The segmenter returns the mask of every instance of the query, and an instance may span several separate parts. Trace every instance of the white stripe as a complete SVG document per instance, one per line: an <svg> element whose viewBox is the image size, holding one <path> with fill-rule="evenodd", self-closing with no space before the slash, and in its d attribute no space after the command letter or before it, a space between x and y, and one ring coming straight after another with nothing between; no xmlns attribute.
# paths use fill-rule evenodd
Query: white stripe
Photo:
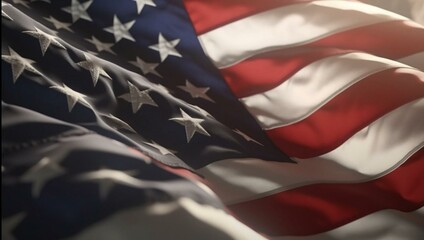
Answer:
<svg viewBox="0 0 424 240"><path fill-rule="evenodd" d="M211 187L224 202L230 204L255 199L293 188L318 183L354 183L368 181L382 176L392 171L423 146L424 137L424 119L424 98L403 106L391 112L357 133L333 151L319 157L308 159L298 159L298 164L267 161L256 159L227 159L213 163L197 171L206 178Z"/></svg>
<svg viewBox="0 0 424 240"><path fill-rule="evenodd" d="M256 54L276 49L290 47L307 43L335 33L362 26L394 20L407 20L404 17L388 11L358 2L342 1L315 1L310 3L300 3L273 9L268 11L256 14L228 24L199 36L199 39L205 52L213 61L218 68L222 68L227 67Z"/></svg>
<svg viewBox="0 0 424 240"><path fill-rule="evenodd" d="M364 53L350 53L346 54L328 57L317 61L303 68L287 80L280 85L268 91L240 99L245 105L249 111L257 120L263 129L270 129L288 125L299 121L307 117L345 89L364 78L378 71L390 68L407 67L409 66L387 59L378 57Z"/></svg>
<svg viewBox="0 0 424 240"><path fill-rule="evenodd" d="M273 237L272 240L329 240L327 239L336 240L385 240L413 240L424 239L424 208L421 208L413 212L406 213L393 210L385 210L377 212L356 220L333 230L315 235L308 236L284 237Z"/></svg>
<svg viewBox="0 0 424 240"><path fill-rule="evenodd" d="M72 239L79 240L85 240L100 239L105 240L128 239L231 239L237 239L241 240L250 239L257 239L259 240L266 239L261 236L222 210L206 205L202 205L188 198L182 198L173 202L155 203L120 211L102 220L91 225Z"/></svg>
<svg viewBox="0 0 424 240"><path fill-rule="evenodd" d="M422 71L424 71L424 52L420 52L418 53L404 57L405 58L398 59L398 61L405 64L416 68Z"/></svg>

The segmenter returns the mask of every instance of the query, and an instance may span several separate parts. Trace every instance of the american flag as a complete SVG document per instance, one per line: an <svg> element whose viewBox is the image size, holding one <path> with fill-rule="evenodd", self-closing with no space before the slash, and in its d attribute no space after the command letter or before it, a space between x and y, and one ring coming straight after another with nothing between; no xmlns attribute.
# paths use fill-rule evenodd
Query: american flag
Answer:
<svg viewBox="0 0 424 240"><path fill-rule="evenodd" d="M112 1L90 0L10 0L2 3L2 239L245 239L378 239L389 236L393 239L419 239L424 236L423 206L424 202L424 149L424 27L406 17L356 1L316 0L266 0L262 1L130 0Z"/></svg>

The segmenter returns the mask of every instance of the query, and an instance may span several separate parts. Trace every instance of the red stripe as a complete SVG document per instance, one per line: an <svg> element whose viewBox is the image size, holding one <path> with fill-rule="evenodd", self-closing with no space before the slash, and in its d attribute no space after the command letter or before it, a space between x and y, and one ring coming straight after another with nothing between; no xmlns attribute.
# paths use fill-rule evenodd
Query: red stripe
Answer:
<svg viewBox="0 0 424 240"><path fill-rule="evenodd" d="M364 52L391 59L398 59L419 52L424 51L424 44L422 44L424 37L424 29L410 26L407 22L400 21L396 22L388 22L376 24L355 29L335 34L312 43L297 47L260 54L230 67L220 70L227 83L235 95L240 98L248 96L269 90L281 84L295 73L307 65L322 58L328 57L333 55L355 50Z"/></svg>
<svg viewBox="0 0 424 240"><path fill-rule="evenodd" d="M190 16L192 22L198 35L202 34L226 24L251 15L277 7L297 3L314 1L312 0L265 0L257 1L235 0L227 1L229 0L200 1L196 0L184 0L185 6Z"/></svg>
<svg viewBox="0 0 424 240"><path fill-rule="evenodd" d="M424 179L423 175L424 167L424 152L422 148L404 164L384 177L368 182L356 184L319 184L307 186L279 193L263 198L230 206L231 211L248 225L258 231L272 236L291 235L306 235L315 234L333 229L374 212L385 209L396 209L402 211L412 211L424 206Z"/></svg>
<svg viewBox="0 0 424 240"><path fill-rule="evenodd" d="M424 97L424 79L422 73L412 69L407 72L402 72L397 69L389 69L370 76L355 84L334 98L307 118L297 123L267 131L268 136L272 139L276 146L288 155L293 157L304 158L308 158L318 156L330 151L339 146L354 134L388 112L402 105L422 97ZM416 72L420 74L413 74Z"/></svg>
<svg viewBox="0 0 424 240"><path fill-rule="evenodd" d="M348 53L349 51L331 48L310 48L303 46L289 49L284 49L258 55L256 57L248 59L240 63L224 69L220 70L223 76L234 95L240 98L267 91L279 85L289 78L298 71L307 65L323 58L339 54Z"/></svg>

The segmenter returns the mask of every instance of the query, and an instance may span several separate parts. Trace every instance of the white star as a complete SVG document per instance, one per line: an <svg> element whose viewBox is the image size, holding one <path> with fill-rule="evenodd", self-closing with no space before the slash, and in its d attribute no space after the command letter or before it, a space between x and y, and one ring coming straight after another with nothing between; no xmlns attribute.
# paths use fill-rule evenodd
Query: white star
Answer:
<svg viewBox="0 0 424 240"><path fill-rule="evenodd" d="M156 68L159 64L152 63L148 63L144 61L138 57L136 57L136 61L131 61L130 63L139 68L143 73L145 75L149 73L151 73L160 77L163 77L155 70Z"/></svg>
<svg viewBox="0 0 424 240"><path fill-rule="evenodd" d="M115 124L113 125L117 125L112 127L118 130L119 129L124 129L134 133L136 133L136 132L132 127L122 120L116 117L111 114L107 115L102 115Z"/></svg>
<svg viewBox="0 0 424 240"><path fill-rule="evenodd" d="M53 24L55 28L59 30L59 29L63 29L67 30L71 32L73 32L73 30L69 27L73 24L67 23L65 23L58 20L51 16L48 17L50 18L45 17L43 18Z"/></svg>
<svg viewBox="0 0 424 240"><path fill-rule="evenodd" d="M84 53L84 54L86 61L82 61L77 63L78 65L87 70L90 72L93 82L93 83L95 87L97 83L100 75L101 75L107 78L111 79L111 78L104 70L101 66L97 65L94 61L88 54Z"/></svg>
<svg viewBox="0 0 424 240"><path fill-rule="evenodd" d="M137 174L137 170L131 171L125 171L127 172L117 170L107 169L99 169L101 170L94 171L87 173L81 175L77 177L78 180L83 181L95 181L99 183L99 189L100 197L103 201L106 198L112 189L116 184L116 183L120 183L126 185L132 186L141 181L131 176Z"/></svg>
<svg viewBox="0 0 424 240"><path fill-rule="evenodd" d="M23 182L29 182L33 183L32 188L32 194L34 198L39 197L42 189L47 182L52 179L64 174L65 173L65 169L61 167L58 163L50 160L50 159L46 157L41 160L24 174L20 179Z"/></svg>
<svg viewBox="0 0 424 240"><path fill-rule="evenodd" d="M241 136L247 141L251 141L257 143L259 145L264 146L264 145L257 141L252 138L244 133L237 129L234 129L233 131Z"/></svg>
<svg viewBox="0 0 424 240"><path fill-rule="evenodd" d="M2 55L2 59L7 62L11 64L13 77L13 82L15 83L18 77L22 74L24 70L26 70L35 74L40 75L42 74L31 65L32 64L36 62L32 60L25 58L22 57L11 48L9 46L9 49L10 55Z"/></svg>
<svg viewBox="0 0 424 240"><path fill-rule="evenodd" d="M58 40L57 42L57 37L46 33L42 31L35 27L35 31L23 31L23 33L25 33L38 39L39 39L40 46L42 51L42 55L44 55L47 49L50 45L51 44L57 47L64 49L66 49Z"/></svg>
<svg viewBox="0 0 424 240"><path fill-rule="evenodd" d="M135 86L132 83L128 82L129 86L129 93L124 94L120 96L119 97L131 103L132 105L132 109L133 113L135 113L140 109L143 104L145 104L158 107L158 106L150 96L149 94L150 90L145 90L141 91Z"/></svg>
<svg viewBox="0 0 424 240"><path fill-rule="evenodd" d="M183 109L180 109L182 117L168 119L174 121L184 126L185 127L186 135L187 142L190 142L191 139L195 133L196 132L198 132L207 136L211 136L210 135L200 124L204 121L203 119L193 118L182 110Z"/></svg>
<svg viewBox="0 0 424 240"><path fill-rule="evenodd" d="M152 1L154 0L132 0L136 2L137 6L137 11L139 15L145 5L147 5L155 7L157 5Z"/></svg>
<svg viewBox="0 0 424 240"><path fill-rule="evenodd" d="M149 48L157 51L160 53L161 62L165 61L166 58L170 55L172 55L178 57L182 57L182 56L175 48L175 47L180 41L180 39L175 39L171 41L169 41L163 37L164 36L160 33L159 32L158 43L158 44L153 45L149 46Z"/></svg>
<svg viewBox="0 0 424 240"><path fill-rule="evenodd" d="M56 89L58 91L66 95L67 96L68 108L69 112L71 112L76 103L79 102L85 106L89 108L93 108L91 106L85 99L86 96L80 93L75 91L63 84L63 87L59 86L51 86L50 88Z"/></svg>
<svg viewBox="0 0 424 240"><path fill-rule="evenodd" d="M4 6L8 6L11 4L3 3L3 1L1 6L2 6L1 14L2 12L2 17L3 17L9 20L13 21L13 20L9 15L8 17L7 13L4 12L3 8Z"/></svg>
<svg viewBox="0 0 424 240"><path fill-rule="evenodd" d="M114 15L113 26L105 28L103 29L106 31L110 33L114 34L115 40L116 43L120 41L122 38L126 38L127 39L135 42L135 40L130 33L129 30L133 25L135 22L135 20L133 20L123 24L116 15Z"/></svg>
<svg viewBox="0 0 424 240"><path fill-rule="evenodd" d="M173 151L170 150L160 145L153 141L152 142L152 143L145 142L145 144L146 144L158 150L161 154L162 155L173 155L175 156Z"/></svg>
<svg viewBox="0 0 424 240"><path fill-rule="evenodd" d="M64 11L71 14L72 16L72 22L75 23L79 18L84 19L90 21L92 21L91 17L88 15L87 10L90 6L92 4L93 0L90 0L82 4L77 1L79 0L72 0L71 5L71 6L63 8L61 9Z"/></svg>
<svg viewBox="0 0 424 240"><path fill-rule="evenodd" d="M1 234L1 239L8 240L14 240L15 238L13 235L12 231L16 228L17 224L18 226L26 216L26 214L22 212L5 219L2 219Z"/></svg>
<svg viewBox="0 0 424 240"><path fill-rule="evenodd" d="M29 8L28 2L23 0L12 0L13 3L18 4L24 5L25 7Z"/></svg>
<svg viewBox="0 0 424 240"><path fill-rule="evenodd" d="M193 98L202 98L209 101L213 102L215 101L208 97L206 93L210 88L208 87L203 88L201 87L197 87L192 84L187 80L186 79L185 86L177 86L181 89L185 91L190 94Z"/></svg>
<svg viewBox="0 0 424 240"><path fill-rule="evenodd" d="M85 40L93 44L96 48L98 52L104 51L114 54L116 53L110 48L115 44L111 43L104 43L99 40L93 36L92 37L91 39L87 39Z"/></svg>

